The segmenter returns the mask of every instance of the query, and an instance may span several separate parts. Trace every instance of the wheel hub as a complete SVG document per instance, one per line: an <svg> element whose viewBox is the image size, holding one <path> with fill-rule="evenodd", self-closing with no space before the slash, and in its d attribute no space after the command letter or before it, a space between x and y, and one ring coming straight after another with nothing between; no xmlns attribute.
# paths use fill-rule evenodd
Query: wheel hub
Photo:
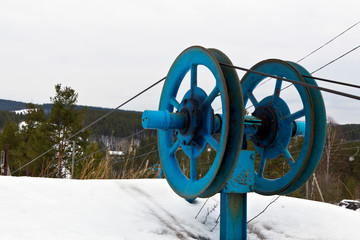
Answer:
<svg viewBox="0 0 360 240"><path fill-rule="evenodd" d="M185 95L178 109L180 113L184 114L185 118L185 128L176 131L175 133L184 152L189 156L198 156L205 150L207 143L203 137L204 134L211 133L212 129L213 122L214 116L213 110L210 105L203 110L201 105L205 100L207 98L207 94L200 88L195 87L193 90L189 90Z"/></svg>
<svg viewBox="0 0 360 240"><path fill-rule="evenodd" d="M256 117L262 120L261 125L257 133L251 137L256 149L263 153L266 149L265 157L270 159L278 157L282 152L279 146L287 146L290 141L292 129L292 123L284 119L290 112L289 108L285 101L278 97L275 102L272 96L268 96L261 101L258 106L255 110L253 114Z"/></svg>
<svg viewBox="0 0 360 240"><path fill-rule="evenodd" d="M252 115L257 118L261 120L261 124L257 132L252 138L253 142L256 146L264 148L265 147L269 146L273 141L276 135L277 129L277 121L275 111L272 106L261 106L256 109Z"/></svg>

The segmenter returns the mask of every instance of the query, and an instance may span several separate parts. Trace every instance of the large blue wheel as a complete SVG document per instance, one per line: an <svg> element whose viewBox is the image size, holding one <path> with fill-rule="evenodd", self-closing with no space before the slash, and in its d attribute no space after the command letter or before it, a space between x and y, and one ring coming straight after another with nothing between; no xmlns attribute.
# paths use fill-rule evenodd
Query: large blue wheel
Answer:
<svg viewBox="0 0 360 240"><path fill-rule="evenodd" d="M282 80L276 79L275 87L272 94L261 99L254 93L255 88L267 77L254 73L247 72L241 80L245 106L250 101L255 110L252 114L263 121L259 130L251 139L256 151L260 158L259 165L255 174L255 192L265 195L280 194L290 193L298 188L308 179L315 169L320 159L325 140L326 124L326 117L324 103L320 91L295 84L294 85L302 103L302 108L295 112L291 112L289 106L281 97ZM315 85L317 83L312 79L303 77L302 75L311 75L306 70L299 65L291 62L287 62L275 59L269 59L261 62L252 67L252 70ZM300 153L296 159L290 152L288 148L293 132L294 121L301 118L305 120L305 126L304 137ZM279 156L283 157L288 167L288 171L281 176L276 178L272 178L264 176L264 171L268 163Z"/></svg>
<svg viewBox="0 0 360 240"><path fill-rule="evenodd" d="M224 187L234 168L240 152L242 142L244 125L243 98L237 74L234 69L220 67L219 62L231 64L230 60L221 51L214 49L206 49L195 45L183 51L172 64L162 90L159 107L159 111L167 116L178 114L176 119L180 119L179 127L158 131L158 144L161 162L168 183L177 194L187 199L193 199L197 197L208 197L217 193ZM197 159L209 144L217 152L210 169L202 178L198 178L197 171ZM197 83L197 70L198 66L206 67L211 73L216 81L215 86L208 95ZM190 177L186 176L179 165L176 156L176 151L182 151L190 158ZM189 89L180 101L176 100L177 95L181 82L189 71L191 78ZM222 110L222 118L216 118L211 104L218 96L221 100ZM213 136L214 131L218 131L219 139Z"/></svg>

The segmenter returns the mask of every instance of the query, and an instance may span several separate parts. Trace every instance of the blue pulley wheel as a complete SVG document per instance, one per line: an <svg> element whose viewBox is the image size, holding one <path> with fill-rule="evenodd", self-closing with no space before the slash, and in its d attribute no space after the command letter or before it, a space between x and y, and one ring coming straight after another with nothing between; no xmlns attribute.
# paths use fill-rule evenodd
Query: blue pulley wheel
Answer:
<svg viewBox="0 0 360 240"><path fill-rule="evenodd" d="M235 70L231 68L222 68L219 63L232 64L225 54L215 49L208 49L198 46L194 46L185 50L176 58L169 71L161 93L159 111L145 111L142 119L144 128L158 129L158 145L162 167L168 183L177 194L186 199L193 199L199 197L209 197L219 192L230 177L240 153L244 128L244 108L242 91L240 87L239 79ZM215 157L208 171L200 178L197 171L198 158L209 145L216 151ZM198 85L198 70L200 66L209 70L215 80L212 90L208 93ZM180 166L176 156L176 151L182 151L190 159L190 173L188 178ZM190 73L190 82L187 92L179 100L178 91L187 73ZM216 115L212 106L213 101L219 97L222 110L221 116Z"/></svg>
<svg viewBox="0 0 360 240"><path fill-rule="evenodd" d="M270 95L261 98L254 93L255 88L267 77L251 72L247 72L241 80L245 107L249 100L254 107L252 115L261 120L261 126L255 135L251 136L251 140L260 159L258 168L255 174L255 184L254 191L263 195L284 194L294 191L304 183L308 179L315 169L320 159L325 140L326 126L326 116L324 104L322 96L319 90L302 86L294 83L294 85L302 104L302 108L292 113L287 103L282 97L281 91L283 86L283 81L280 79L276 79L275 87ZM312 76L304 68L297 64L292 62L287 62L275 59L271 59L260 62L250 69L252 70L313 85L317 83L311 78L302 77L303 75ZM289 145L291 138L294 134L294 127L297 119L304 119L305 123L302 135L304 136L302 146L297 158L289 150ZM285 163L288 165L288 171L283 173L280 177L274 178L268 177L264 175L265 168L271 161L279 156L286 159Z"/></svg>

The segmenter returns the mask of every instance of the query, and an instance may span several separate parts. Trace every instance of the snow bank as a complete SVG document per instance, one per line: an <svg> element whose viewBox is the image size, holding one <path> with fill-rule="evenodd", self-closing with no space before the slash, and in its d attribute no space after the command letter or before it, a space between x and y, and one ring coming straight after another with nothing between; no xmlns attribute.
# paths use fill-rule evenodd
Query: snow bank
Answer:
<svg viewBox="0 0 360 240"><path fill-rule="evenodd" d="M196 219L195 218L206 199L198 199L194 204L190 204L175 194L164 179L128 180L72 180L17 177L0 177L0 191L1 195L0 212L2 217L0 221L1 239L74 239L78 240L101 239L161 239L219 239L219 225L211 232L219 213L219 195L210 198ZM360 220L360 213L332 205L286 197L280 197L268 210L253 221L248 226L248 239L358 239L360 234L359 226ZM274 197L267 197L254 194L248 194L248 218L250 219L261 211Z"/></svg>
<svg viewBox="0 0 360 240"><path fill-rule="evenodd" d="M16 110L12 112L15 112L17 114L21 114L26 115L28 113L29 109L23 109L21 110Z"/></svg>

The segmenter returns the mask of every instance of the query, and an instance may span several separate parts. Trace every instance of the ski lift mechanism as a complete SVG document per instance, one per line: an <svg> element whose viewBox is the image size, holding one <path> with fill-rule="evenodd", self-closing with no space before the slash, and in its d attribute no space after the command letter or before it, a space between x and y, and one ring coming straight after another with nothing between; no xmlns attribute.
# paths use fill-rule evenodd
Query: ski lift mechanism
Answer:
<svg viewBox="0 0 360 240"><path fill-rule="evenodd" d="M304 108L296 112L291 112L289 106L280 96L282 81L277 78L273 94L258 101L253 94L254 90L266 77L248 71L240 81L235 69L224 65L232 65L230 59L219 50L194 46L183 51L172 64L162 90L158 111L143 111L142 122L144 128L158 130L158 141L161 164L168 183L177 194L191 202L198 198L206 198L220 192L220 239L246 239L246 218L247 192L256 192L263 195L286 194L297 190L313 173L320 159L325 139L326 117L323 99L319 90L294 84ZM316 80L302 76L311 76L309 72L297 63L275 59L261 61L250 69L253 70L314 85ZM283 154L291 168L287 173L276 179L268 179L263 174L267 159L277 158L276 157ZM217 152L209 170L202 178L198 179L197 172L197 159L205 150L208 144ZM210 71L217 82L209 95L197 84L197 66L204 66ZM287 149L291 137L304 135L304 143L296 162ZM180 148L190 159L190 178L183 173L174 154ZM179 103L176 98L181 83L188 72L190 72L190 87ZM222 114L215 114L211 104L218 96L222 102ZM255 109L252 116L245 116L245 107L250 100ZM246 151L244 142L251 139L255 147L255 151ZM255 153L260 154L261 158L258 169L254 168ZM218 140L213 137L214 132L221 137ZM299 117L306 121L298 121Z"/></svg>

